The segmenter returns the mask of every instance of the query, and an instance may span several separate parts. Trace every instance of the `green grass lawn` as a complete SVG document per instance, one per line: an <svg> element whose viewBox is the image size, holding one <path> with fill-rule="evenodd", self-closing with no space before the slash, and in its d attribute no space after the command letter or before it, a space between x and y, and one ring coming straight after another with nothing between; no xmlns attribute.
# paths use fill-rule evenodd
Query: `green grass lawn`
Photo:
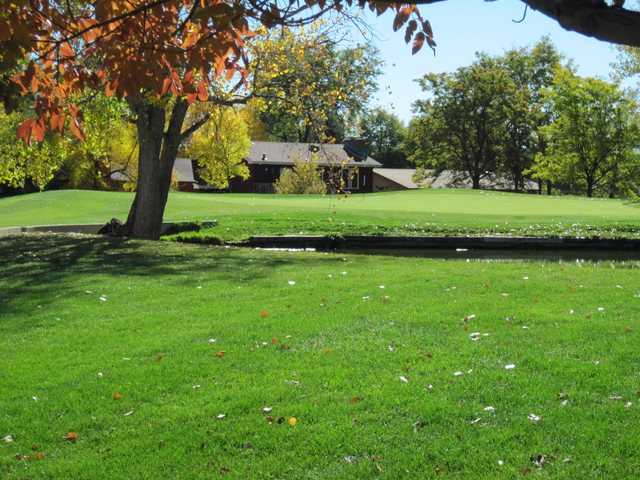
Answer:
<svg viewBox="0 0 640 480"><path fill-rule="evenodd" d="M213 235L228 239L239 239L258 234L448 234L490 234L640 237L640 208L618 200L575 197L556 197L467 190L426 190L343 196L286 196L272 195L171 193L166 213L166 220L218 220L220 225L199 235ZM105 222L113 217L125 219L133 195L126 193L86 191L52 191L0 199L0 226L13 226L60 223L94 223Z"/></svg>
<svg viewBox="0 0 640 480"><path fill-rule="evenodd" d="M473 478L634 479L640 477L640 278L638 264L475 262L311 253L279 253L165 243L111 242L103 239L27 236L0 240L0 477L9 479L38 478L230 478L253 479ZM52 204L67 193L32 196L34 217L27 216L19 198L2 201L3 223L36 223L57 211L56 221L91 221L124 211L128 197L118 194L95 194L103 203L77 206L77 217ZM169 216L210 216L226 202L238 209L249 207L232 197L174 195ZM628 222L635 211L616 202L594 201L594 220L613 211ZM408 193L407 197L447 207L437 193ZM531 198L530 202L557 203L566 216L574 199ZM304 200L272 198L273 205L301 205ZM355 206L375 201L374 197L348 200ZM62 438L71 431L78 434L75 443ZM187 200L201 209L188 214ZM540 468L533 463L541 454L545 460ZM482 194L460 196L483 200Z"/></svg>

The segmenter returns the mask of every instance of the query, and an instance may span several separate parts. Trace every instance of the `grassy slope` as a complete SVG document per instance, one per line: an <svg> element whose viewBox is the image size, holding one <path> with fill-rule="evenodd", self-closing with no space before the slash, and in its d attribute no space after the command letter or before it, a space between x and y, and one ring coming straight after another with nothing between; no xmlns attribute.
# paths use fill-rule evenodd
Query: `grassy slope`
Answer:
<svg viewBox="0 0 640 480"><path fill-rule="evenodd" d="M636 235L640 221L640 209L617 200L570 197L554 197L460 190L424 190L339 197L323 197L260 195L226 195L173 193L170 197L166 215L167 220L220 220L220 225L213 233L229 238L240 238L257 233L285 234L302 232L319 233L424 233L455 231L467 231L507 233L567 233L575 235L589 235L591 230L604 230L607 235ZM55 191L0 199L0 226L80 222L84 223L105 221L114 216L125 219L131 194L120 193L79 191Z"/></svg>
<svg viewBox="0 0 640 480"><path fill-rule="evenodd" d="M0 478L216 478L226 473L226 478L514 478L537 470L529 458L542 453L548 459L536 478L638 478L640 474L640 361L636 352L640 339L640 283L637 265L466 262L320 254L285 254L143 242L110 243L105 240L25 237L0 241L0 436L14 435L14 443L0 442ZM284 424L269 424L260 410L272 406L272 417L285 417ZM61 439L68 430L80 434L76 444ZM44 452L43 460L16 460L16 455L33 455ZM468 335L475 331L491 334L474 343ZM543 417L537 424L526 419L531 412ZM294 415L300 421L294 428L285 421ZM465 330L463 316L476 313ZM569 404L562 406L558 394L566 393ZM493 405L495 414L482 410Z"/></svg>

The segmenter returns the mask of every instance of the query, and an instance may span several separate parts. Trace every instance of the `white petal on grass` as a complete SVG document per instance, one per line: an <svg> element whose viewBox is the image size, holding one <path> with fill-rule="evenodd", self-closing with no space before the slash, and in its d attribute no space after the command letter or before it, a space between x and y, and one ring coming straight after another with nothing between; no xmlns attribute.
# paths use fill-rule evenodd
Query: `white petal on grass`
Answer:
<svg viewBox="0 0 640 480"><path fill-rule="evenodd" d="M107 301L107 297L105 295L101 295L99 298L100 301L105 302Z"/></svg>
<svg viewBox="0 0 640 480"><path fill-rule="evenodd" d="M296 284L296 282L292 280L290 280L289 279L288 284L292 286Z"/></svg>
<svg viewBox="0 0 640 480"><path fill-rule="evenodd" d="M504 465L504 461L502 460L498 460L497 462L499 466L503 466Z"/></svg>
<svg viewBox="0 0 640 480"><path fill-rule="evenodd" d="M385 286L384 285L380 285L379 288L381 289L385 289Z"/></svg>
<svg viewBox="0 0 640 480"><path fill-rule="evenodd" d="M194 389L198 389L201 388L201 385L199 384L195 384L191 387Z"/></svg>
<svg viewBox="0 0 640 480"><path fill-rule="evenodd" d="M477 417L479 418L476 418L470 422L472 425L478 423L482 420L481 417Z"/></svg>
<svg viewBox="0 0 640 480"><path fill-rule="evenodd" d="M605 310L604 307L599 307L596 309L600 312L603 312Z"/></svg>
<svg viewBox="0 0 640 480"><path fill-rule="evenodd" d="M217 342L217 339L215 338L209 338L208 341L209 344L213 344Z"/></svg>
<svg viewBox="0 0 640 480"><path fill-rule="evenodd" d="M130 416L135 412L132 410L130 411L129 411L123 414L123 416Z"/></svg>
<svg viewBox="0 0 640 480"><path fill-rule="evenodd" d="M473 371L473 369L470 369L466 372L469 374L471 374Z"/></svg>
<svg viewBox="0 0 640 480"><path fill-rule="evenodd" d="M458 376L462 376L464 373L461 371L457 371L452 374L457 377Z"/></svg>
<svg viewBox="0 0 640 480"><path fill-rule="evenodd" d="M527 417L531 422L536 423L540 421L542 417L533 413L529 413Z"/></svg>
<svg viewBox="0 0 640 480"><path fill-rule="evenodd" d="M347 273L348 272L345 271L341 272L341 275L347 275Z"/></svg>
<svg viewBox="0 0 640 480"><path fill-rule="evenodd" d="M102 372L98 372L97 375L98 378L103 378L103 374Z"/></svg>
<svg viewBox="0 0 640 480"><path fill-rule="evenodd" d="M489 412L495 412L495 408L492 406L487 406L482 410Z"/></svg>
<svg viewBox="0 0 640 480"><path fill-rule="evenodd" d="M14 439L12 435L4 435L6 436L2 437L2 441L6 443L11 443L15 440Z"/></svg>
<svg viewBox="0 0 640 480"><path fill-rule="evenodd" d="M223 420L226 416L226 414L221 414L223 413L219 414L215 417L219 420Z"/></svg>
<svg viewBox="0 0 640 480"><path fill-rule="evenodd" d="M634 404L630 401L627 401L624 406L626 407L624 408L629 408Z"/></svg>
<svg viewBox="0 0 640 480"><path fill-rule="evenodd" d="M514 364L506 364L504 368L508 370L515 369L516 367L516 365Z"/></svg>
<svg viewBox="0 0 640 480"><path fill-rule="evenodd" d="M262 413L265 413L266 414L271 412L272 411L272 407L270 407L266 406L262 408Z"/></svg>
<svg viewBox="0 0 640 480"><path fill-rule="evenodd" d="M409 383L409 382L408 378L404 376L400 376L399 378L401 382L405 383Z"/></svg>
<svg viewBox="0 0 640 480"><path fill-rule="evenodd" d="M32 396L32 399L36 402L38 401L38 397L36 396Z"/></svg>
<svg viewBox="0 0 640 480"><path fill-rule="evenodd" d="M427 385L427 390L431 390L433 389L433 385L431 384Z"/></svg>

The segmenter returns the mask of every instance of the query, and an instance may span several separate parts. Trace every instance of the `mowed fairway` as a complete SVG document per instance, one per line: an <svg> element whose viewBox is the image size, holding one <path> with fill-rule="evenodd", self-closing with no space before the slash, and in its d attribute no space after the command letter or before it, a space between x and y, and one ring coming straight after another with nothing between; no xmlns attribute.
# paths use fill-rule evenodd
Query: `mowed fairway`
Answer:
<svg viewBox="0 0 640 480"><path fill-rule="evenodd" d="M426 190L343 196L289 196L267 195L171 193L166 213L166 220L218 220L220 225L208 233L231 239L242 238L255 234L334 233L428 234L433 233L490 233L527 235L620 236L638 236L640 228L640 208L619 200L572 197L556 197L467 190ZM0 199L0 226L105 222L113 217L126 219L132 193L81 191L52 191Z"/></svg>
<svg viewBox="0 0 640 480"><path fill-rule="evenodd" d="M14 441L0 441L0 477L10 479L37 478L232 478L249 479L478 478L629 479L640 478L640 276L637 264L473 262L307 253L280 253L145 242L110 242L105 239L27 236L0 239L0 438L10 434ZM183 199L214 203L215 197L173 196L172 216ZM122 199L113 209L126 207L125 195L104 194L104 198ZM84 221L96 220L89 211L82 208ZM74 442L62 438L70 432L78 434ZM93 211L104 216L109 209L105 205Z"/></svg>

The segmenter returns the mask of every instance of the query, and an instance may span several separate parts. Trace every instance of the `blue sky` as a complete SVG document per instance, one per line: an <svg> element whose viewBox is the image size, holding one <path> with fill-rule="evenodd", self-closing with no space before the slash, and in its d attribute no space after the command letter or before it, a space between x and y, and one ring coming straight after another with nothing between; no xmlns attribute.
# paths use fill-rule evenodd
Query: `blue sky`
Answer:
<svg viewBox="0 0 640 480"><path fill-rule="evenodd" d="M573 59L580 74L608 78L611 70L610 65L616 58L615 48L609 44L563 30L556 22L530 9L524 23L516 24L511 20L522 18L524 4L517 0L499 0L491 3L480 0L450 1L421 7L423 17L430 19L438 46L436 56L427 47L412 57L410 46L405 44L402 31L392 32L393 15L389 13L378 17L371 13L365 14L365 19L372 26L377 38L372 40L380 50L382 58L385 62L384 72L380 79L380 90L373 103L394 112L406 123L411 117L411 103L424 95L414 80L427 73L451 71L472 61L476 51L498 54L510 48L531 45L543 36L548 35L560 51L566 56ZM356 41L363 42L362 37L356 36Z"/></svg>

